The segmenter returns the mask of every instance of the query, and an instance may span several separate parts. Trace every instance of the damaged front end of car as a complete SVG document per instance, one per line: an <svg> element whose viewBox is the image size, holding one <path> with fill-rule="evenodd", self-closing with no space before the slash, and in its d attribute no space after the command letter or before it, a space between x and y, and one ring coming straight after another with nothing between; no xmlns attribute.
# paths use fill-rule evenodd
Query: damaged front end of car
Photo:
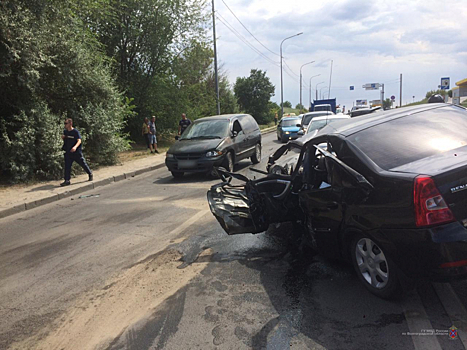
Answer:
<svg viewBox="0 0 467 350"><path fill-rule="evenodd" d="M298 192L302 185L301 177L297 176L299 168L289 167L287 173L283 172L265 172L255 169L251 169L267 176L259 179L251 180L240 174L230 173L222 169L216 169L222 182L211 187L207 194L208 201L211 211L227 234L231 235L247 233L255 234L266 231L271 223L295 222L303 220L303 214L299 205ZM269 159L268 170L274 166L274 162L295 146L284 145ZM298 158L294 156L294 162Z"/></svg>

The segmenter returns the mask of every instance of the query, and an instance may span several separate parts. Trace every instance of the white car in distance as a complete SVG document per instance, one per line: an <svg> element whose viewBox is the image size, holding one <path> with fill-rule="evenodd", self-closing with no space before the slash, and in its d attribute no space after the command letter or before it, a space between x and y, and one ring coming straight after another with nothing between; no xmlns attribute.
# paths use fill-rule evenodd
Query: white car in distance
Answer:
<svg viewBox="0 0 467 350"><path fill-rule="evenodd" d="M316 117L312 119L307 128L305 134L308 134L320 129L331 123L342 120L350 119L350 116L342 114L338 115L333 115Z"/></svg>

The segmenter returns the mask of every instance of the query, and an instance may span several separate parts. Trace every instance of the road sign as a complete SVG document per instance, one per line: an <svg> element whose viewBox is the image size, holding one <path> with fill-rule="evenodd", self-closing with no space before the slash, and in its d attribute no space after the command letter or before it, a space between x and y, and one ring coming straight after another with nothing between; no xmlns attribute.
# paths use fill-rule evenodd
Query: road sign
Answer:
<svg viewBox="0 0 467 350"><path fill-rule="evenodd" d="M378 90L381 86L381 84L379 83L368 83L362 86L362 87L366 89L367 90Z"/></svg>
<svg viewBox="0 0 467 350"><path fill-rule="evenodd" d="M441 89L444 90L449 90L450 86L450 78L448 77L443 77L445 78L441 78Z"/></svg>
<svg viewBox="0 0 467 350"><path fill-rule="evenodd" d="M350 86L350 90L354 90L354 86Z"/></svg>
<svg viewBox="0 0 467 350"><path fill-rule="evenodd" d="M395 100L395 96L393 94L391 97L391 100Z"/></svg>

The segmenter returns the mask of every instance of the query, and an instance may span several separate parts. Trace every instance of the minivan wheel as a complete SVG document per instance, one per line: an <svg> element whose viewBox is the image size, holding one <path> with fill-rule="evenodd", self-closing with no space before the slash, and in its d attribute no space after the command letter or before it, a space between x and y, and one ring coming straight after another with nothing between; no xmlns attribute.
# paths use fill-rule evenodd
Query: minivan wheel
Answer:
<svg viewBox="0 0 467 350"><path fill-rule="evenodd" d="M234 163L232 153L230 152L226 154L223 165L227 172L233 172L234 167Z"/></svg>
<svg viewBox="0 0 467 350"><path fill-rule="evenodd" d="M255 147L255 153L252 155L251 160L253 164L258 164L261 160L261 144L258 143Z"/></svg>
<svg viewBox="0 0 467 350"><path fill-rule="evenodd" d="M183 177L184 173L185 172L177 172L173 171L171 172L173 177L175 178L179 178Z"/></svg>
<svg viewBox="0 0 467 350"><path fill-rule="evenodd" d="M355 237L351 245L351 254L353 264L359 278L368 290L380 298L389 299L396 297L401 291L399 280L397 274L397 268L390 258L379 245L366 235L362 234Z"/></svg>

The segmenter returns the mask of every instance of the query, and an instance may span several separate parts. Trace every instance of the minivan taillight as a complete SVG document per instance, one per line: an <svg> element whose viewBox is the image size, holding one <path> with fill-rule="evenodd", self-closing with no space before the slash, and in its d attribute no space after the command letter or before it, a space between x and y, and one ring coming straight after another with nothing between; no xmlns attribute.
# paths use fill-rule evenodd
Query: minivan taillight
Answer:
<svg viewBox="0 0 467 350"><path fill-rule="evenodd" d="M415 177L414 188L414 202L416 226L420 227L451 222L455 220L454 216L451 210L450 210L431 177L421 176Z"/></svg>

